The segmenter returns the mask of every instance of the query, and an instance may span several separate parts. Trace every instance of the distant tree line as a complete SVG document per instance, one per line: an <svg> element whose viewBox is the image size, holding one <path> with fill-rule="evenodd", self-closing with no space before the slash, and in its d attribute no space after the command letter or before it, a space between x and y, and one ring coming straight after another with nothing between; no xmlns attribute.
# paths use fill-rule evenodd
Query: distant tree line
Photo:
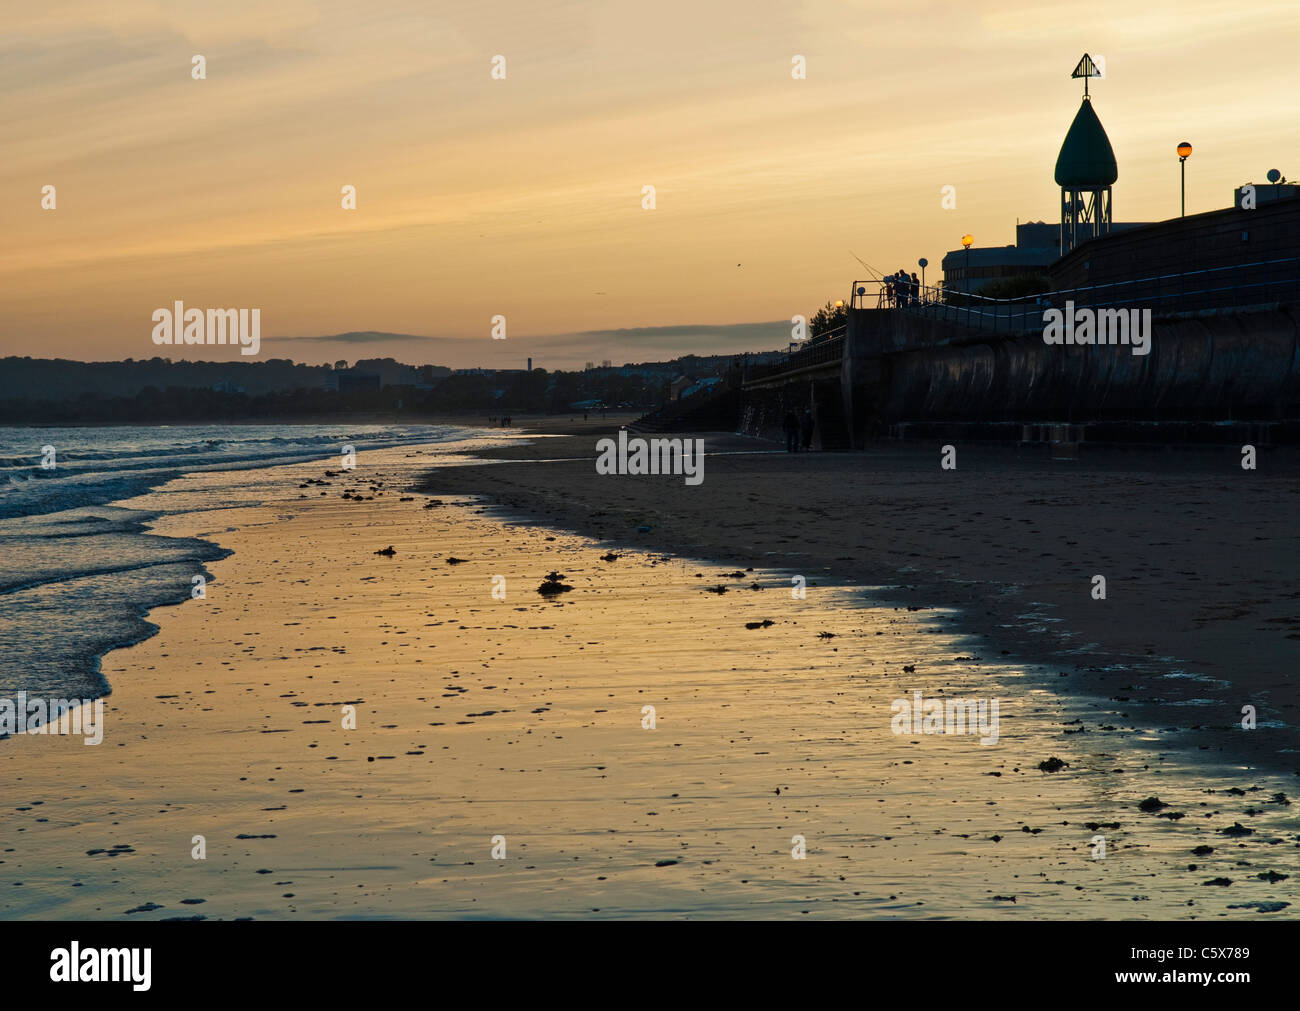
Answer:
<svg viewBox="0 0 1300 1011"><path fill-rule="evenodd" d="M37 386L24 395L0 398L0 424L84 423L95 422L211 422L382 414L410 421L446 413L482 412L486 415L569 412L572 404L591 400L615 408L652 409L668 399L671 368L660 375L622 374L615 370L594 370L590 372L550 372L538 368L532 372L454 375L442 377L431 391L411 384L387 385L381 389L340 392L320 386L256 393L176 385L149 385L128 396L85 391L68 397L49 397Z"/></svg>

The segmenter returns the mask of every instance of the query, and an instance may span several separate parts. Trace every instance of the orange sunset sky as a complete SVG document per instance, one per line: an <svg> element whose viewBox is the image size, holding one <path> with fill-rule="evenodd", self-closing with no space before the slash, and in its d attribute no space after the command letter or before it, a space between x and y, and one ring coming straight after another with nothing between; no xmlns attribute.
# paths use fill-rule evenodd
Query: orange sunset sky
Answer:
<svg viewBox="0 0 1300 1011"><path fill-rule="evenodd" d="M0 353L93 360L151 356L238 358L237 348L159 348L150 341L152 311L181 298L187 306L261 308L262 356L314 362L388 356L414 363L559 367L784 346L792 314L808 314L866 274L850 253L887 272L929 257L932 283L943 255L970 231L980 246L1013 243L1015 220L1057 220L1054 161L1083 91L1068 75L1084 51L1106 59L1106 78L1089 86L1119 161L1115 220L1157 220L1178 214L1177 142L1189 139L1188 213L1228 206L1234 185L1263 181L1269 167L1300 177L1299 4L1271 1L1238 8L1218 0L1058 2L713 2L425 1L5 2L0 46ZM507 340L490 339L493 315L507 316ZM356 186L357 210L341 209L342 186ZM956 186L957 209L941 209L942 186ZM57 209L40 208L44 185L56 186ZM206 57L206 80L191 78L193 55ZM642 186L656 187L656 210L642 209ZM806 80L791 78L794 56L806 58ZM314 339L354 331L409 335ZM491 78L495 55L506 57L506 79Z"/></svg>

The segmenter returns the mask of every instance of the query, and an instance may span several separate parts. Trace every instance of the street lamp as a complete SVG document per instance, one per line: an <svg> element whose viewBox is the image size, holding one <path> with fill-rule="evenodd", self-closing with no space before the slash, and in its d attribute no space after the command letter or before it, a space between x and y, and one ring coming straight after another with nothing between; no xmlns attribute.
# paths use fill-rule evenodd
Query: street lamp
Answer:
<svg viewBox="0 0 1300 1011"><path fill-rule="evenodd" d="M967 234L962 237L962 244L966 252L965 261L965 279L967 287L966 289L968 293L973 290L973 284L969 272L969 250L974 240L972 234Z"/></svg>
<svg viewBox="0 0 1300 1011"><path fill-rule="evenodd" d="M925 279L925 270L928 265L928 259L923 257L918 260L918 264L921 268L922 274L922 292L926 292Z"/></svg>
<svg viewBox="0 0 1300 1011"><path fill-rule="evenodd" d="M1179 156L1180 165L1181 187L1181 215L1185 217L1185 163L1188 157L1192 154L1193 148L1189 142L1183 141L1177 147L1177 152Z"/></svg>

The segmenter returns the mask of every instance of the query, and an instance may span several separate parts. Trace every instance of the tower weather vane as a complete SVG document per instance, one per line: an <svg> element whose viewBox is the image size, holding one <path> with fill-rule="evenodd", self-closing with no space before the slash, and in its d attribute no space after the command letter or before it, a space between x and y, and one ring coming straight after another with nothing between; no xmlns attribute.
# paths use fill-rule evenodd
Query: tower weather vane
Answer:
<svg viewBox="0 0 1300 1011"><path fill-rule="evenodd" d="M1088 77L1102 77L1103 73L1092 59L1089 54L1085 53L1072 73L1071 78L1083 78L1085 82L1084 99L1089 98L1088 87Z"/></svg>

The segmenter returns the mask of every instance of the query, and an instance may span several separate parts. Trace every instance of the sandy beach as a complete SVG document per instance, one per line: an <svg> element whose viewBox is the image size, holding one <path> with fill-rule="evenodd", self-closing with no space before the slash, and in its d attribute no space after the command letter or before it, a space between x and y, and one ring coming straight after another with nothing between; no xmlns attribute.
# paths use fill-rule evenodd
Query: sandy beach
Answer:
<svg viewBox="0 0 1300 1011"><path fill-rule="evenodd" d="M0 914L7 918L870 917L1086 918L1293 917L1300 854L1292 774L1232 758L1230 713L1203 713L1203 730L1141 717L1116 691L1209 692L1137 669L1146 649L1198 658L1189 673L1215 678L1213 622L1176 650L1170 624L1182 591L1157 576L1194 563L1166 556L1158 572L1129 548L1161 527L1108 485L1114 513L1075 510L1081 547L1113 522L1126 539L1108 543L1101 567L1122 565L1111 600L1166 585L1144 621L1076 626L1065 586L1097 566L1076 561L1071 578L1042 562L1042 580L1008 596L1007 612L1043 614L991 640L969 635L970 618L931 598L935 522L963 530L972 512L1035 519L985 543L938 548L948 578L971 578L971 553L991 561L980 582L992 586L1037 553L1049 505L1013 505L1007 476L969 468L971 487L926 512L922 489L946 477L918 462L888 513L872 469L882 457L709 456L704 498L688 506L679 482L593 481L591 463L536 463L578 451L586 436L507 447L531 461L478 467L406 449L373 453L349 476L312 463L248 473L261 504L220 508L211 475L182 478L158 493L193 506L158 521L156 533L207 538L234 553L208 565L207 597L153 612L157 636L108 656L105 742L88 748L77 737L25 736L0 742L12 805L0 831ZM997 742L891 726L897 701L925 698L999 700ZM1047 655L1068 647L1049 620L1059 616L1075 640L1133 653L1131 668L1108 674L1090 653L1063 671L1018 650L1037 635ZM1288 567L1285 516L1261 515L1248 534L1269 538L1234 564L1257 565L1261 599ZM1255 608L1279 642L1261 639L1254 663L1285 647L1284 598ZM1067 506L1081 495L1063 476L1049 483L1036 491L1013 493ZM1210 512L1231 485L1231 474L1190 501L1167 508ZM1254 492L1270 509L1292 501L1294 484L1272 478ZM572 589L547 596L537 591L552 570ZM728 527L709 514L737 504L743 521ZM1229 561L1196 560L1206 584ZM918 573L904 590L895 564ZM855 516L835 511L861 493ZM1220 603L1244 598L1225 585Z"/></svg>
<svg viewBox="0 0 1300 1011"><path fill-rule="evenodd" d="M889 586L888 598L906 603L961 608L963 628L996 642L997 654L1056 665L1069 689L1108 696L1157 726L1185 730L1187 746L1300 776L1300 710L1293 689L1300 665L1300 530L1300 458L1291 447L1262 450L1257 471L1242 471L1238 449L1124 449L1086 446L1079 461L1051 461L1046 448L959 447L956 471L940 470L940 445L879 443L865 453L788 455L769 442L706 432L707 472L701 487L659 478L594 479L595 442L631 417L603 421L541 421L532 429L544 437L480 454L501 463L489 468L441 470L428 481L429 488L482 495L520 514L592 537L719 560L732 565L784 565L835 584ZM1257 731L1240 731L1244 705L1257 707ZM1095 575L1106 578L1106 600L1093 597Z"/></svg>

